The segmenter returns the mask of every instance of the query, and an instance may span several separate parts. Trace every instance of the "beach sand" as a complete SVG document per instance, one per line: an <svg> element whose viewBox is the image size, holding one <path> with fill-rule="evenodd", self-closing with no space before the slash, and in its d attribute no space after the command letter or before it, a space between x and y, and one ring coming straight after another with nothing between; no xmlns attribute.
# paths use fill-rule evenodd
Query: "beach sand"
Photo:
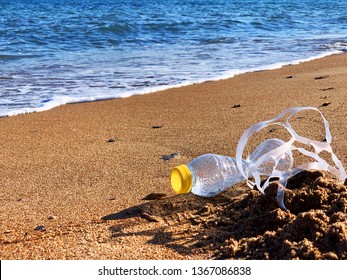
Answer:
<svg viewBox="0 0 347 280"><path fill-rule="evenodd" d="M288 185L285 199L289 211L280 210L270 190L266 196L255 190L250 190L243 182L212 198L203 198L190 194L175 195L170 186L169 175L174 166L187 163L201 154L214 153L235 157L237 141L244 131L254 123L272 118L289 107L310 106L319 108L329 122L333 137L332 148L347 168L347 54L339 54L274 70L242 74L229 79L204 83L121 99L65 105L44 112L0 118L0 184L1 188L0 225L0 259L7 259L244 259L347 259L347 187L329 173L309 172L300 175ZM313 113L312 117L304 114L294 120L296 128L307 136L322 140L324 136L320 118ZM249 147L250 151L262 137L287 137L286 132L270 128L257 136Z"/></svg>

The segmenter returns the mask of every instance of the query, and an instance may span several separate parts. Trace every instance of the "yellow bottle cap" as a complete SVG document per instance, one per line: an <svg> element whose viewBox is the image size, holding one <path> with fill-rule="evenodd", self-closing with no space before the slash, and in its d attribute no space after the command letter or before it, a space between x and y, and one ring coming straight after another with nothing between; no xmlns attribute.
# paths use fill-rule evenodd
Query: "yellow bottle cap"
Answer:
<svg viewBox="0 0 347 280"><path fill-rule="evenodd" d="M173 190L178 194L186 193L190 192L190 191L192 187L192 175L190 170L187 165L182 165L174 167L170 175L171 185Z"/></svg>

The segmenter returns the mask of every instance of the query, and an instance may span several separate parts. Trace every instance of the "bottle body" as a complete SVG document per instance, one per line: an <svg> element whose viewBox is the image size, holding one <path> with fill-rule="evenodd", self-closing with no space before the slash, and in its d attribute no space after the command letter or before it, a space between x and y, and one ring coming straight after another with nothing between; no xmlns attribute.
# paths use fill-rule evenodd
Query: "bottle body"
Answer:
<svg viewBox="0 0 347 280"><path fill-rule="evenodd" d="M171 184L176 193L185 193L190 191L195 194L200 196L209 197L217 195L229 187L245 179L240 172L236 164L236 159L225 156L213 154L204 154L194 159L187 165L182 165L174 168L171 174ZM292 166L293 160L291 152L290 151L283 154L277 163L272 158L265 157L261 162L257 169L258 174L270 176L274 169L282 171L288 170ZM246 174L248 174L247 170L253 162L255 162L270 151L271 151L284 144L284 141L274 138L265 141L259 145L247 160L243 160L242 167Z"/></svg>
<svg viewBox="0 0 347 280"><path fill-rule="evenodd" d="M191 192L195 194L200 196L209 197L214 196L220 193L226 189L230 186L236 184L244 179L238 171L236 164L236 159L228 157L214 154L205 154L196 158L188 164L188 168L189 168L192 174L192 185ZM244 160L244 167L245 169L248 165Z"/></svg>

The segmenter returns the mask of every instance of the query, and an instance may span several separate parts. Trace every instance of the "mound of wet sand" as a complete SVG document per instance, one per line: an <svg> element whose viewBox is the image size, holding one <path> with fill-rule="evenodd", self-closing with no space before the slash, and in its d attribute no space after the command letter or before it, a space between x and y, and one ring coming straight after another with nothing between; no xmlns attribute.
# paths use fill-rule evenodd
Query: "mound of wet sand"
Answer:
<svg viewBox="0 0 347 280"><path fill-rule="evenodd" d="M194 253L205 255L209 253L212 258L219 259L347 259L347 186L327 177L320 171L304 171L291 179L288 183L288 188L285 193L285 203L288 209L284 211L279 208L276 199L276 183L272 183L268 188L265 196L258 191L246 189L240 185L232 188L213 198L201 198L192 194L180 195L160 200L152 201L122 212L118 213L118 217L127 214L138 215L146 221L158 223L158 228L152 239L152 243L165 245L182 253ZM103 219L117 219L117 217L110 215Z"/></svg>

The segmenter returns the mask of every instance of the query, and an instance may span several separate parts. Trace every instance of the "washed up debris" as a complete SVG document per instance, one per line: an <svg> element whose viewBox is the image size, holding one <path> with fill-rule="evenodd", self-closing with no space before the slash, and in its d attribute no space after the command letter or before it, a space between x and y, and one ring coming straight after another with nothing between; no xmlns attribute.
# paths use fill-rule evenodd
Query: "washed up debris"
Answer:
<svg viewBox="0 0 347 280"><path fill-rule="evenodd" d="M286 77L287 79L291 79L295 77L292 75Z"/></svg>
<svg viewBox="0 0 347 280"><path fill-rule="evenodd" d="M161 158L166 161L166 160L170 160L176 158L177 158L181 155L177 152L175 153L173 153L169 155L163 155Z"/></svg>
<svg viewBox="0 0 347 280"><path fill-rule="evenodd" d="M278 178L278 183L277 198L279 205L282 210L286 210L284 203L284 192L289 178L305 170L318 170L327 171L333 174L342 182L346 180L347 176L346 172L341 162L334 153L331 146L332 138L328 123L324 116L317 108L311 107L296 107L285 110L274 118L269 120L260 122L255 124L246 130L240 139L237 147L236 158L237 166L241 174L247 182L247 185L251 188L257 187L258 190L263 193L270 183L272 178ZM273 124L278 125L286 129L292 136L290 140L279 147L270 151L261 157L255 162L251 164L251 167L245 170L243 166L243 152L249 138L254 134L266 127ZM318 141L307 138L297 134L289 123L290 119L296 114L306 110L310 110L317 111L321 116L325 129L325 141ZM286 152L295 150L313 161L304 163L296 167L290 168L286 170L276 170L276 166L280 163L283 156ZM262 173L258 171L258 167L262 165L269 157L275 163L271 174L262 185L261 178ZM321 158L320 153L324 151L331 155L332 165L328 163L325 159ZM296 146L297 141L311 149L307 149ZM284 122L278 121L285 116L288 116ZM248 178L254 177L253 181Z"/></svg>
<svg viewBox="0 0 347 280"><path fill-rule="evenodd" d="M241 106L241 104L235 104L230 108L240 108Z"/></svg>
<svg viewBox="0 0 347 280"><path fill-rule="evenodd" d="M187 165L181 165L174 167L170 175L170 179L173 190L179 194L191 192L199 196L208 197L215 196L231 186L235 185L244 180L251 189L257 188L263 195L272 182L276 182L277 188L277 199L278 205L282 210L287 211L286 207L284 203L284 193L289 179L298 174L306 170L314 171L312 170L326 171L331 173L337 177L339 181L343 182L347 179L347 174L341 162L334 153L331 146L332 136L329 128L329 124L323 115L317 108L311 107L294 107L288 109L271 119L259 122L253 125L246 130L239 140L237 147L235 159L229 157L213 154L205 154L198 157L193 160ZM319 113L322 119L325 130L325 137L321 141L310 139L298 134L291 125L290 121L297 113L308 110L315 111ZM248 155L245 160L243 156L245 148L250 137L271 125L277 125L286 130L292 137L286 142L276 138L267 139L258 146L252 154ZM294 167L293 151L300 153L308 162L298 163L300 164ZM331 156L330 163L324 158ZM296 119L301 119L304 117L296 117Z"/></svg>
<svg viewBox="0 0 347 280"><path fill-rule="evenodd" d="M155 125L151 127L154 129L158 129L164 127L161 125Z"/></svg>
<svg viewBox="0 0 347 280"><path fill-rule="evenodd" d="M116 142L116 138L109 138L111 139L107 140L107 142L112 143L112 142Z"/></svg>

